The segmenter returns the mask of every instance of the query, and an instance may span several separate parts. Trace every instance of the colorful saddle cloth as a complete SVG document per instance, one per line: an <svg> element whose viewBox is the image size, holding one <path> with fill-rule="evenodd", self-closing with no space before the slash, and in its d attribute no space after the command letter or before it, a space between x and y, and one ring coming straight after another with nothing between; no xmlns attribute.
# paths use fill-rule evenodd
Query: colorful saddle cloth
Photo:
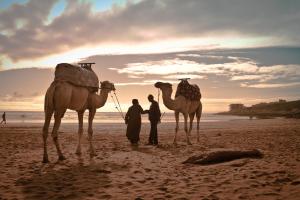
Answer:
<svg viewBox="0 0 300 200"><path fill-rule="evenodd" d="M197 101L201 99L201 95L199 87L196 85L192 85L187 82L189 81L183 80L178 85L176 92L175 97L179 96L183 96L188 99L193 101Z"/></svg>
<svg viewBox="0 0 300 200"><path fill-rule="evenodd" d="M99 87L99 82L98 77L95 72L91 69L89 69L66 63L61 63L56 66L55 73L55 81L66 81L76 86L86 87L90 89L94 92L97 92Z"/></svg>

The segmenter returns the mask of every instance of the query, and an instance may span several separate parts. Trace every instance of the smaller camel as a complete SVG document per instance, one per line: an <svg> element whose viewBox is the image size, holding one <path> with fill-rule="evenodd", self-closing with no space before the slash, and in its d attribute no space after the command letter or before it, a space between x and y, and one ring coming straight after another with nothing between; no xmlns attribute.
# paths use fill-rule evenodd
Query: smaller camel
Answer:
<svg viewBox="0 0 300 200"><path fill-rule="evenodd" d="M92 138L93 132L92 125L95 114L97 108L103 107L106 103L109 92L114 91L115 89L114 84L107 81L101 82L101 88L100 95L93 92L90 92L88 88L75 86L65 81L54 81L50 86L47 91L45 97L44 111L45 113L45 122L43 128L43 137L44 147L43 162L45 163L49 162L48 158L47 149L47 141L49 125L54 112L54 118L55 120L52 132L52 137L58 153L59 160L63 160L65 159L60 148L58 140L58 130L62 119L67 109L75 110L78 114L79 125L78 132L78 144L76 154L81 155L81 139L83 132L83 116L86 109L90 110L89 111L88 126L88 132L89 148L90 156L93 157L95 153L92 143Z"/></svg>
<svg viewBox="0 0 300 200"><path fill-rule="evenodd" d="M186 133L187 143L187 144L191 144L189 137L190 134L192 130L194 116L196 115L197 119L197 140L199 143L199 126L200 120L202 113L202 104L200 100L198 101L192 101L187 99L183 96L178 96L174 99L171 98L172 93L173 91L172 86L173 85L169 83L157 82L154 86L162 91L162 97L164 105L169 109L175 111L175 117L176 123L175 134L173 143L176 145L177 143L177 134L179 127L179 113L182 113L184 117L184 129ZM190 120L190 125L189 130L187 124L188 116Z"/></svg>

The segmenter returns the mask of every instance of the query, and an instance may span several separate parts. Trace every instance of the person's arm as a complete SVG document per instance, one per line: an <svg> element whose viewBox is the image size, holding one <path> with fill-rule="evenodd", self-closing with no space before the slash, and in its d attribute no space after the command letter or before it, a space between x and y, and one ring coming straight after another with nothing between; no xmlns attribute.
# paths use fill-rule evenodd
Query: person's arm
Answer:
<svg viewBox="0 0 300 200"><path fill-rule="evenodd" d="M156 102L155 110L158 121L160 124L161 119L160 121L161 116L161 112L159 106L158 102L157 104Z"/></svg>
<svg viewBox="0 0 300 200"><path fill-rule="evenodd" d="M125 116L125 124L128 124L130 114L131 110L131 107L130 107L127 112Z"/></svg>
<svg viewBox="0 0 300 200"><path fill-rule="evenodd" d="M140 109L140 113L143 114L145 114L149 112L148 110L142 110L144 109L140 106L139 105Z"/></svg>
<svg viewBox="0 0 300 200"><path fill-rule="evenodd" d="M143 110L142 114L145 114L149 113L149 110Z"/></svg>
<svg viewBox="0 0 300 200"><path fill-rule="evenodd" d="M158 116L161 117L161 113L158 103L157 106Z"/></svg>

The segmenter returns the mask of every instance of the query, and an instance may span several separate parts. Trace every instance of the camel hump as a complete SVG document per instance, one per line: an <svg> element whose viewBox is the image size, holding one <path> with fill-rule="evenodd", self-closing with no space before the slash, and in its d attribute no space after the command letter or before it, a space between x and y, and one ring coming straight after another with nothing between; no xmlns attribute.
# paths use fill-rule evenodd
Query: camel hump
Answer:
<svg viewBox="0 0 300 200"><path fill-rule="evenodd" d="M91 68L89 69L82 67L81 67L67 63L61 63L56 66L55 71L55 76L54 80L57 81L66 81L76 86L87 87L93 90L98 91L99 85L99 81L98 77L94 71Z"/></svg>
<svg viewBox="0 0 300 200"><path fill-rule="evenodd" d="M194 101L199 101L201 98L201 94L200 89L197 84L196 86L195 84L193 85L189 84L187 80L182 80L178 85L176 92L175 97L179 96L183 96L188 99Z"/></svg>

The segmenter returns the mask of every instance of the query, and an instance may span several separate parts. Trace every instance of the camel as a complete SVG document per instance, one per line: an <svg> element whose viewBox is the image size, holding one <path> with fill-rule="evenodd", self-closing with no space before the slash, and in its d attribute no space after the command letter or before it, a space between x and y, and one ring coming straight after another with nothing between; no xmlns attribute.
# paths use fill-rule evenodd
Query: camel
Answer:
<svg viewBox="0 0 300 200"><path fill-rule="evenodd" d="M182 113L184 117L184 129L186 133L187 143L187 144L191 145L190 141L189 136L192 130L194 116L195 116L196 113L197 121L197 140L199 143L199 126L200 120L202 113L202 104L200 100L198 101L192 101L187 99L183 96L179 96L174 99L171 98L172 93L173 91L172 86L173 85L169 83L157 82L154 86L162 91L162 97L164 105L169 109L175 111L175 117L176 123L175 134L173 142L174 145L178 144L177 143L177 134L179 127L179 113ZM190 122L190 126L188 131L188 127L187 122L189 116Z"/></svg>
<svg viewBox="0 0 300 200"><path fill-rule="evenodd" d="M43 140L44 146L43 163L49 162L48 158L47 149L47 141L49 125L54 112L54 118L55 120L52 132L52 137L57 150L59 160L63 160L65 159L60 148L58 140L58 130L62 119L67 109L69 109L77 111L79 124L78 131L78 144L76 154L81 155L81 139L83 132L83 116L86 109L90 110L89 111L88 126L88 130L89 152L91 157L95 156L95 151L93 147L92 141L93 131L92 127L93 121L97 108L103 107L107 101L108 93L115 90L114 84L107 81L101 82L101 88L100 95L89 91L89 89L85 87L81 87L73 85L65 81L54 81L50 86L47 91L45 97L44 111L45 113L45 120L43 128Z"/></svg>

